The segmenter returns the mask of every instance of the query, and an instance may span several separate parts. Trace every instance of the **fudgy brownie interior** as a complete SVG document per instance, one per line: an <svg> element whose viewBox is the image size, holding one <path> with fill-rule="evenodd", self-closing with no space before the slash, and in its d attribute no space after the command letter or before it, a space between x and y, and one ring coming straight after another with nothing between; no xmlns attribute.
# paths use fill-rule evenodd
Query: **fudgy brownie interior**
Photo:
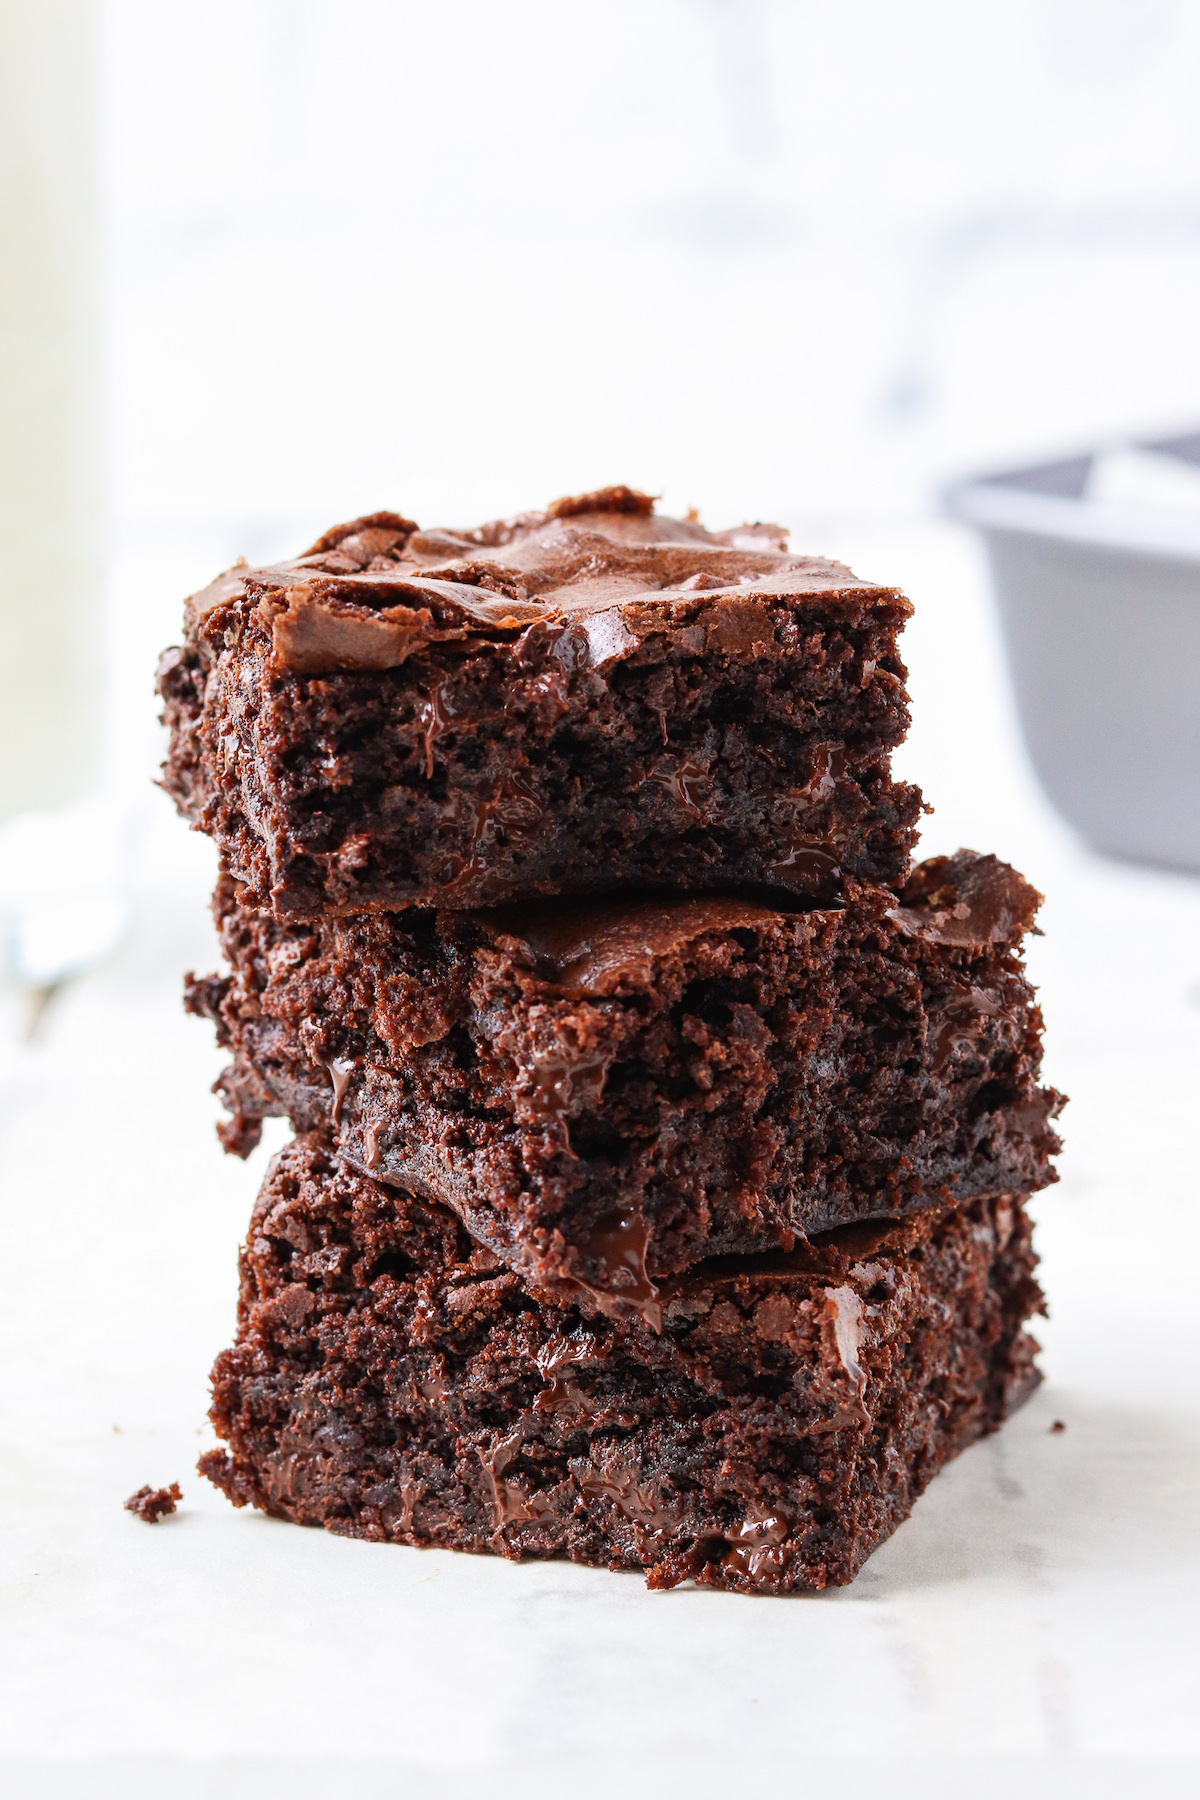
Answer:
<svg viewBox="0 0 1200 1800"><path fill-rule="evenodd" d="M887 886L904 880L922 800L916 788L890 779L890 753L906 733L909 713L895 637L911 609L899 591L861 581L840 564L789 554L780 528L755 524L720 533L656 515L647 497L618 487L465 532L422 531L396 514L375 514L329 532L302 558L267 568L238 567L188 603L186 643L163 657L159 680L171 736L163 783L187 818L214 837L247 905L294 917L421 904L464 908L635 884L691 892L734 884L829 900L848 878Z"/></svg>
<svg viewBox="0 0 1200 1800"><path fill-rule="evenodd" d="M788 1255L703 1266L669 1284L659 1334L638 1319L589 1318L537 1291L473 1242L450 1212L346 1170L319 1139L296 1140L270 1169L243 1254L237 1343L216 1361L212 1419L230 1449L208 1453L200 1467L237 1503L352 1536L645 1569L653 1587L688 1579L741 1591L777 1593L847 1582L948 1458L997 1425L1037 1380L1023 1323L1041 1304L1021 1199L1000 1195L890 1226L852 1227Z"/></svg>
<svg viewBox="0 0 1200 1800"><path fill-rule="evenodd" d="M225 879L215 908L233 975L190 982L188 1006L211 1017L236 1059L219 1084L234 1115L225 1142L243 1154L257 1139L263 1114L288 1113L297 1129L329 1128L340 1153L362 1171L449 1204L479 1241L541 1283L582 1284L592 1305L659 1315L658 1283L708 1255L763 1251L859 1218L901 1214L1001 1190L1029 1191L1050 1181L1058 1094L1038 1086L1041 1020L1017 950L1040 897L1007 865L968 852L922 865L901 897L860 889L846 907L787 913L736 897L542 904L471 914L408 911L288 925L240 905Z"/></svg>

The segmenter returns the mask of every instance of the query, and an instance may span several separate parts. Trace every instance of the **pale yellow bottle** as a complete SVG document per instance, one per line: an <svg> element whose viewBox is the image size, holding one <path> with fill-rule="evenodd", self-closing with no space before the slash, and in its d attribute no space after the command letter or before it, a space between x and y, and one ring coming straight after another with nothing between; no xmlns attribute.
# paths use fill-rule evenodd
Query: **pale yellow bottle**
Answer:
<svg viewBox="0 0 1200 1800"><path fill-rule="evenodd" d="M94 14L90 0L0 0L0 815L63 803L99 785L103 761L102 482L100 425Z"/></svg>

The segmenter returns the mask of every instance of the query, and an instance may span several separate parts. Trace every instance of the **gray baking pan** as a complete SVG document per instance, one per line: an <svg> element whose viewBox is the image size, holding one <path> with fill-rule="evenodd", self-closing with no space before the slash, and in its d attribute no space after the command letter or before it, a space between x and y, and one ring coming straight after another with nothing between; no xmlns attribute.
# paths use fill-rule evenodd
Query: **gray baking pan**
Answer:
<svg viewBox="0 0 1200 1800"><path fill-rule="evenodd" d="M1097 850L1147 862L1200 872L1200 507L1191 512L1171 494L1167 505L1125 504L1089 497L1101 460L1117 451L1141 453L1157 467L1195 474L1200 493L1200 433L1096 449L1084 455L960 483L944 495L947 512L980 530L986 545L1022 727L1036 770L1053 805Z"/></svg>

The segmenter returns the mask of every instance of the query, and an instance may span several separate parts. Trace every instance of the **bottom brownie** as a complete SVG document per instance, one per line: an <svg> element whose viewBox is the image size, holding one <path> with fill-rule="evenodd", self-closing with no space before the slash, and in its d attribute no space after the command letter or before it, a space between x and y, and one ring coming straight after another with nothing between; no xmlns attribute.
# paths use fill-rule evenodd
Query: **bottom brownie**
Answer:
<svg viewBox="0 0 1200 1800"><path fill-rule="evenodd" d="M707 1263L665 1285L661 1334L636 1318L614 1321L553 1302L478 1247L448 1211L342 1168L321 1138L296 1138L268 1171L243 1254L238 1339L214 1367L213 1423L232 1448L208 1453L199 1466L237 1504L356 1537L644 1569L653 1588L693 1581L743 1591L779 1593L845 1583L903 1519L936 1471L975 1438L995 1428L1038 1380L1023 1322L1042 1306L1022 1199L1008 1194L891 1222L844 1227L791 1254Z"/></svg>

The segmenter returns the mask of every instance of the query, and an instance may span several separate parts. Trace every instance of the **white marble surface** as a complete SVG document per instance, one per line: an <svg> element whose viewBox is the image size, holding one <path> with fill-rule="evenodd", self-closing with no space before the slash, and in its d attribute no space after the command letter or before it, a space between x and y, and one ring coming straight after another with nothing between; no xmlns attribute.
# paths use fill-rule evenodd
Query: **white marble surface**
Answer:
<svg viewBox="0 0 1200 1800"><path fill-rule="evenodd" d="M1049 1022L1048 1077L1071 1092L1061 1183L1036 1203L1052 1317L1041 1331L1045 1386L1007 1429L948 1469L851 1588L816 1598L757 1601L684 1589L654 1596L633 1576L366 1545L235 1513L191 1471L206 1436L206 1368L232 1331L236 1249L267 1152L242 1165L219 1156L208 1087L220 1063L203 1026L180 1016L179 973L213 958L204 910L209 854L157 801L132 800L124 822L136 842L135 926L118 958L57 996L34 1042L21 1042L22 996L4 999L0 1123L5 1281L0 1327L5 1590L0 1643L0 1751L19 1795L286 1792L289 1796L814 1793L845 1777L897 1794L1188 1795L1200 1788L1200 1403L1196 1276L1200 1231L1194 1142L1200 1069L1200 881L1099 862L1077 847L1041 806L1015 740L973 550L948 529L826 526L804 540L906 585L920 608L907 642L918 722L903 761L939 809L926 827L929 850L965 842L1009 856L1046 892L1045 935L1032 952ZM120 1509L132 1488L174 1480L185 1489L181 1512L150 1531ZM127 589L174 593L187 578L163 555L126 559ZM125 655L151 654L130 626Z"/></svg>

